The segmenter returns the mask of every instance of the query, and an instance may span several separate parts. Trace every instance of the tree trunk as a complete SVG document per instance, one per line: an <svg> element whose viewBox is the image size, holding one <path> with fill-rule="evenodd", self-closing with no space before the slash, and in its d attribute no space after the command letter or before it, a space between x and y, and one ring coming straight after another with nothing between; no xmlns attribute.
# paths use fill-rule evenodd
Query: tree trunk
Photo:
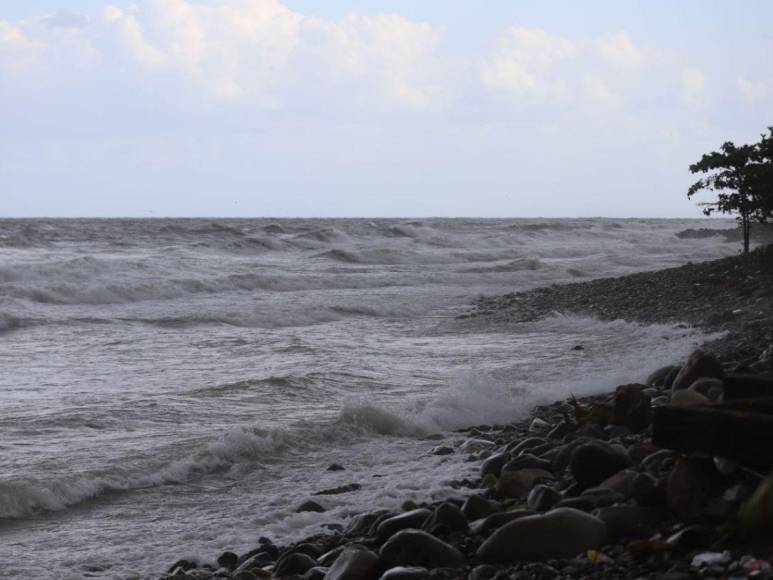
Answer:
<svg viewBox="0 0 773 580"><path fill-rule="evenodd" d="M744 254L749 254L751 221L748 212L744 211L741 215L741 221L743 238L743 242Z"/></svg>

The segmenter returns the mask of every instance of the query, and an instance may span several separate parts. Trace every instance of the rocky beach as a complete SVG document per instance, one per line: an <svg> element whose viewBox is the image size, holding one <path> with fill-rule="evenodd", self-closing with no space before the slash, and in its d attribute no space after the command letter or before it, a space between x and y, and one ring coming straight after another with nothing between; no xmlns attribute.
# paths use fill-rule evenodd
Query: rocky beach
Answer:
<svg viewBox="0 0 773 580"><path fill-rule="evenodd" d="M479 466L479 476L453 482L459 493L432 503L405 502L402 513L374 508L354 516L343 525L330 523L330 532L287 545L256 534L255 548L249 552L213 554L211 562L180 560L172 564L163 578L233 578L241 580L270 577L340 580L418 580L423 578L485 580L496 578L762 578L770 576L773 542L767 534L772 486L763 468L773 464L763 444L750 462L712 453L712 445L734 450L729 440L742 433L721 433L703 449L700 442L676 442L670 416L693 410L736 417L732 393L770 387L773 364L773 246L755 249L751 254L618 277L545 287L525 292L480 298L461 318L463 322L492 324L502 328L557 312L652 323L676 322L724 333L679 364L640 370L651 373L644 383L621 384L612 392L560 401L533 409L529 417L510 424L482 425L460 431L431 450L436 456L462 455ZM343 487L318 491L319 498L357 491L358 481ZM297 510L325 511L321 500L299 498ZM754 410L763 434L768 427L764 410ZM346 471L346 465L330 465L329 469Z"/></svg>

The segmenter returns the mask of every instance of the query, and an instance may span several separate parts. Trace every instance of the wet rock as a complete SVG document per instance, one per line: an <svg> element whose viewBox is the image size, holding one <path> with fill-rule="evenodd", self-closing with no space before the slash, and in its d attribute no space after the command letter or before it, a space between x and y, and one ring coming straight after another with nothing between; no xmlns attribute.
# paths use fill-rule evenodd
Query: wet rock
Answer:
<svg viewBox="0 0 773 580"><path fill-rule="evenodd" d="M711 401L721 401L724 397L725 388L723 380L716 378L705 377L695 380L687 390L700 393Z"/></svg>
<svg viewBox="0 0 773 580"><path fill-rule="evenodd" d="M313 558L303 553L292 553L281 558L277 564L273 572L274 576L282 576L301 575L318 564Z"/></svg>
<svg viewBox="0 0 773 580"><path fill-rule="evenodd" d="M503 466L509 461L510 457L509 453L498 453L485 460L481 466L480 477L484 478L489 475L499 476Z"/></svg>
<svg viewBox="0 0 773 580"><path fill-rule="evenodd" d="M473 568L468 575L467 580L488 580L492 578L499 572L499 568L492 565L485 564L479 565Z"/></svg>
<svg viewBox="0 0 773 580"><path fill-rule="evenodd" d="M520 441L514 441L507 446L506 450L510 452L513 457L516 457L525 451L544 445L548 441L541 437L530 437Z"/></svg>
<svg viewBox="0 0 773 580"><path fill-rule="evenodd" d="M454 449L450 447L446 446L438 446L433 448L430 452L430 454L435 455L443 456L445 455L449 455L454 453Z"/></svg>
<svg viewBox="0 0 773 580"><path fill-rule="evenodd" d="M567 435L577 430L577 425L568 421L562 420L548 433L547 438L553 440L558 440L563 439Z"/></svg>
<svg viewBox="0 0 773 580"><path fill-rule="evenodd" d="M378 510L373 512L369 512L357 515L352 518L346 528L345 534L350 536L355 535L360 535L364 534L374 525L376 521L385 516L388 512L385 510Z"/></svg>
<svg viewBox="0 0 773 580"><path fill-rule="evenodd" d="M551 428L550 423L536 416L532 421L529 427L529 432L539 432L547 430Z"/></svg>
<svg viewBox="0 0 773 580"><path fill-rule="evenodd" d="M315 566L307 571L302 577L303 580L324 580L329 570L328 568L319 566Z"/></svg>
<svg viewBox="0 0 773 580"><path fill-rule="evenodd" d="M325 577L325 580L376 580L379 576L379 566L378 557L375 553L363 546L357 545L352 545L345 548L336 559L330 567Z"/></svg>
<svg viewBox="0 0 773 580"><path fill-rule="evenodd" d="M424 524L432 515L432 511L426 508L418 508L386 519L379 524L376 531L377 536L382 539L388 538L400 530L411 528L421 528Z"/></svg>
<svg viewBox="0 0 773 580"><path fill-rule="evenodd" d="M424 529L431 531L436 530L439 526L451 532L464 531L468 530L468 523L461 509L451 502L445 502L437 507L430 517L423 526Z"/></svg>
<svg viewBox="0 0 773 580"><path fill-rule="evenodd" d="M552 463L528 453L525 453L508 462L502 468L501 473L512 471L518 471L522 469L540 469L548 472L552 470Z"/></svg>
<svg viewBox="0 0 773 580"><path fill-rule="evenodd" d="M681 457L676 463L668 478L666 489L667 502L670 509L682 520L689 521L701 516L710 495L713 482L712 468L707 462L692 458Z"/></svg>
<svg viewBox="0 0 773 580"><path fill-rule="evenodd" d="M670 403L673 405L687 406L704 405L708 404L712 401L707 397L697 392L686 389L673 392Z"/></svg>
<svg viewBox="0 0 773 580"><path fill-rule="evenodd" d="M337 471L341 471L346 469L343 465L336 463L332 463L334 464L329 465L327 469L325 470L334 472Z"/></svg>
<svg viewBox="0 0 773 580"><path fill-rule="evenodd" d="M594 441L579 446L572 453L570 464L570 469L579 486L588 487L596 485L618 472L630 466L631 462L624 452L604 442Z"/></svg>
<svg viewBox="0 0 773 580"><path fill-rule="evenodd" d="M672 385L672 390L675 391L686 389L696 380L703 377L723 378L723 371L721 365L714 355L705 353L701 350L695 350L688 358L687 362L681 369L675 378Z"/></svg>
<svg viewBox="0 0 773 580"><path fill-rule="evenodd" d="M496 489L498 493L506 497L517 499L524 499L535 484L540 481L553 479L552 473L541 469L522 469L518 471L513 471L503 472L497 483Z"/></svg>
<svg viewBox="0 0 773 580"><path fill-rule="evenodd" d="M323 554L317 559L317 563L321 566L326 567L330 567L347 546L342 545L327 552Z"/></svg>
<svg viewBox="0 0 773 580"><path fill-rule="evenodd" d="M352 483L337 487L323 490L311 494L317 496L324 495L335 495L359 490L362 486L357 483Z"/></svg>
<svg viewBox="0 0 773 580"><path fill-rule="evenodd" d="M292 551L298 553L302 553L310 556L316 560L318 557L324 553L324 548L317 544L308 542L303 542L292 547Z"/></svg>
<svg viewBox="0 0 773 580"><path fill-rule="evenodd" d="M705 550L710 546L714 532L711 528L696 525L686 527L669 537L667 541L672 544L675 554L681 555L698 550Z"/></svg>
<svg viewBox="0 0 773 580"><path fill-rule="evenodd" d="M266 552L258 551L253 554L248 554L242 557L236 572L258 569L268 565L275 561L275 558Z"/></svg>
<svg viewBox="0 0 773 580"><path fill-rule="evenodd" d="M429 577L429 570L423 567L410 567L398 566L388 570L381 576L379 580L423 580Z"/></svg>
<svg viewBox="0 0 773 580"><path fill-rule="evenodd" d="M614 398L612 424L619 426L623 426L627 428L632 432L637 433L643 430L651 423L652 417L650 397L643 392L644 386L636 384L629 384L617 387Z"/></svg>
<svg viewBox="0 0 773 580"><path fill-rule="evenodd" d="M660 368L650 374L645 381L645 385L652 387L666 386L665 381L668 376L673 373L674 378L680 367L669 365Z"/></svg>
<svg viewBox="0 0 773 580"><path fill-rule="evenodd" d="M226 551L219 556L217 560L218 565L227 569L232 570L238 565L239 559L238 555L230 551Z"/></svg>
<svg viewBox="0 0 773 580"><path fill-rule="evenodd" d="M668 520L668 514L662 510L636 506L612 506L597 509L593 514L607 524L608 532L612 538L626 537L631 538L646 538L651 536L662 524Z"/></svg>
<svg viewBox="0 0 773 580"><path fill-rule="evenodd" d="M585 550L598 547L607 542L607 524L592 515L569 508L559 508L542 515L524 517L504 525L492 534L478 549L477 556L483 563L514 562L525 560L544 560L558 558L572 558Z"/></svg>
<svg viewBox="0 0 773 580"><path fill-rule="evenodd" d="M661 471L670 469L676 459L676 454L674 451L667 449L663 449L649 455L642 460L642 464L644 468L651 472Z"/></svg>
<svg viewBox="0 0 773 580"><path fill-rule="evenodd" d="M462 506L462 512L469 521L472 521L480 519L497 512L501 509L497 504L491 502L479 495L470 495Z"/></svg>
<svg viewBox="0 0 773 580"><path fill-rule="evenodd" d="M582 497L577 497L565 498L556 504L554 508L571 508L586 512L591 512L598 507L596 500L592 497L580 496Z"/></svg>
<svg viewBox="0 0 773 580"><path fill-rule="evenodd" d="M558 448L557 448L555 457L553 460L553 473L560 474L568 467L571 461L571 456L576 448L588 442L594 441L594 439L587 437L581 436L566 444Z"/></svg>
<svg viewBox="0 0 773 580"><path fill-rule="evenodd" d="M300 505L296 510L296 513L307 512L319 512L317 513L326 512L325 508L318 503L312 500L308 500Z"/></svg>
<svg viewBox="0 0 773 580"><path fill-rule="evenodd" d="M545 512L553 508L559 502L563 499L561 493L555 489L549 486L543 484L539 484L532 488L527 497L527 504L528 508L536 512Z"/></svg>
<svg viewBox="0 0 773 580"><path fill-rule="evenodd" d="M463 565L464 557L457 549L427 533L419 530L410 529L397 532L381 547L380 556L384 561L393 566L420 566L428 568L449 567L457 567Z"/></svg>
<svg viewBox="0 0 773 580"><path fill-rule="evenodd" d="M640 474L637 472L630 469L625 469L611 476L599 484L598 487L608 489L626 496L631 494L634 482Z"/></svg>
<svg viewBox="0 0 773 580"><path fill-rule="evenodd" d="M189 570L196 569L197 565L195 562L183 559L176 561L168 570L166 574L175 574L180 571L185 572Z"/></svg>
<svg viewBox="0 0 773 580"><path fill-rule="evenodd" d="M639 505L647 507L666 507L665 479L658 480L648 473L638 473L633 482L630 492L631 496L636 502Z"/></svg>
<svg viewBox="0 0 773 580"><path fill-rule="evenodd" d="M496 529L497 529L510 522L520 518L529 516L536 515L532 510L526 509L517 509L504 512L495 513L487 517L481 521L477 521L472 527L474 533L478 534L485 535Z"/></svg>

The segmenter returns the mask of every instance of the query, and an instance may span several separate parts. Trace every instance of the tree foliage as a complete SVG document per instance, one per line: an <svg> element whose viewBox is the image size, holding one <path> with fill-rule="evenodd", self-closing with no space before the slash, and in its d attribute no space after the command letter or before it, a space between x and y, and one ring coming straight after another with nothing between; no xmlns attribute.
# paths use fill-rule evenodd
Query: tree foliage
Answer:
<svg viewBox="0 0 773 580"><path fill-rule="evenodd" d="M743 235L744 252L748 254L752 222L764 222L773 217L773 126L767 135L763 135L759 143L738 146L728 141L721 146L720 150L704 154L700 160L689 167L692 174L701 173L706 175L690 187L687 194L689 198L700 191L707 190L717 192L717 201L700 203L705 214L710 215L715 212L730 214L737 214Z"/></svg>

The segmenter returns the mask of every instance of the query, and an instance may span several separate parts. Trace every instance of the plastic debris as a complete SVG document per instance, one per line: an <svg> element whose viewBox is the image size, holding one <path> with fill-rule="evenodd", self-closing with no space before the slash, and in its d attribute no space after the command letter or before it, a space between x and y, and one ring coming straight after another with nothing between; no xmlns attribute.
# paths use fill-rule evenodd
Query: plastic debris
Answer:
<svg viewBox="0 0 773 580"><path fill-rule="evenodd" d="M770 576L773 569L767 561L747 555L742 557L739 562L742 569L751 577L766 577Z"/></svg>
<svg viewBox="0 0 773 580"><path fill-rule="evenodd" d="M722 552L704 552L696 555L691 562L691 566L697 568L707 567L720 565L724 565L730 562L732 558L729 551Z"/></svg>

